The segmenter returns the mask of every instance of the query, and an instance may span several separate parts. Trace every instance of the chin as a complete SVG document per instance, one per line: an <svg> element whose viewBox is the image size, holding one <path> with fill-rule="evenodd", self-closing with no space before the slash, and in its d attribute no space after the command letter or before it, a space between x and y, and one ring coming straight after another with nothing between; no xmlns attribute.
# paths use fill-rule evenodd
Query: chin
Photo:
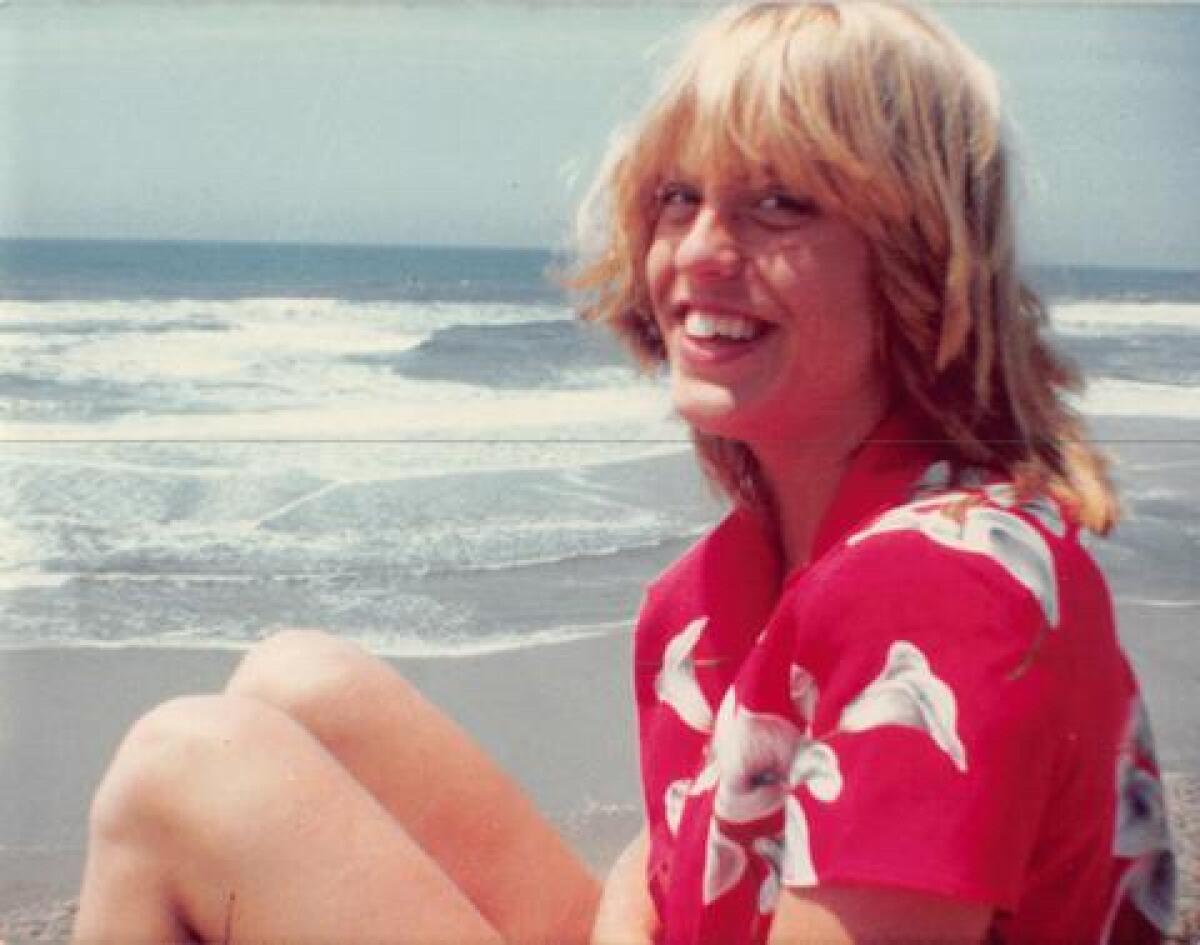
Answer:
<svg viewBox="0 0 1200 945"><path fill-rule="evenodd" d="M673 394L673 405L678 416L692 428L701 433L728 438L739 438L736 429L743 425L743 411L728 391L722 389L696 390L690 384L688 390L676 389Z"/></svg>
<svg viewBox="0 0 1200 945"><path fill-rule="evenodd" d="M700 404L690 402L686 404L676 404L676 411L680 418L694 431L700 434L748 443L763 437L763 424L757 423L742 410L736 409L723 409L719 406L709 403ZM778 428L767 424L767 436L778 435Z"/></svg>

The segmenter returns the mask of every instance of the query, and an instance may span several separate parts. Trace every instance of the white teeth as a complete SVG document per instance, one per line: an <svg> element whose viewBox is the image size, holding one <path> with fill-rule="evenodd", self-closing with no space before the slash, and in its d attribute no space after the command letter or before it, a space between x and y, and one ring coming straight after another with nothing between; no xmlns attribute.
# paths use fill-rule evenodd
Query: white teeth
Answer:
<svg viewBox="0 0 1200 945"><path fill-rule="evenodd" d="M684 331L691 338L707 340L718 336L735 340L749 340L757 336L761 331L760 323L753 320L734 316L718 316L692 310L687 312L684 322Z"/></svg>

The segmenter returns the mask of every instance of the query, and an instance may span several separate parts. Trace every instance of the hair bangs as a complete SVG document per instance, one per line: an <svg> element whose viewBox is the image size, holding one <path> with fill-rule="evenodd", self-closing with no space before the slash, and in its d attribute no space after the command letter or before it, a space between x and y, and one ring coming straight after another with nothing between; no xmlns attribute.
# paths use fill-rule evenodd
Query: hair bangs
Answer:
<svg viewBox="0 0 1200 945"><path fill-rule="evenodd" d="M829 77L796 72L794 64L819 62L818 50L832 39L840 14L832 7L769 6L734 11L695 38L646 118L629 171L648 185L649 190L673 173L702 173L729 180L768 178L836 210L867 172L840 134L827 106L833 97L826 93ZM777 28L781 19L797 17L810 21L809 28L793 32Z"/></svg>

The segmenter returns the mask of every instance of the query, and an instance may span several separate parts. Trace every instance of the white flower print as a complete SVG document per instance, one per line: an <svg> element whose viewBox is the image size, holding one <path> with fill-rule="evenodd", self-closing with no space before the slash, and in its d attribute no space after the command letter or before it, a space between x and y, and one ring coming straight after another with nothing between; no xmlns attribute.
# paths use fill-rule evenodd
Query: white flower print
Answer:
<svg viewBox="0 0 1200 945"><path fill-rule="evenodd" d="M746 853L740 845L727 837L721 831L715 818L710 825L707 843L702 895L704 904L708 905L737 885L745 871L747 864Z"/></svg>
<svg viewBox="0 0 1200 945"><path fill-rule="evenodd" d="M794 797L789 797L785 805L785 822L783 846L783 858L781 871L783 884L795 887L811 887L817 885L818 877L812 860L810 839L807 819L799 800Z"/></svg>
<svg viewBox="0 0 1200 945"><path fill-rule="evenodd" d="M1143 699L1136 697L1130 701L1121 750L1117 764L1117 803L1113 853L1123 857L1138 857L1155 850L1170 849L1170 837L1161 780L1151 771L1141 767L1142 763L1155 764L1155 753L1149 717Z"/></svg>
<svg viewBox="0 0 1200 945"><path fill-rule="evenodd" d="M710 746L706 756L705 764L700 773L696 778L689 791L689 795L694 796L702 794L716 786L718 778L718 765Z"/></svg>
<svg viewBox="0 0 1200 945"><path fill-rule="evenodd" d="M743 849L721 833L717 822L746 823L772 815L787 803L796 803L788 795L802 783L825 801L840 793L841 779L834 751L822 743L810 741L792 721L773 714L752 712L739 705L731 688L720 706L714 730L712 761L696 781L715 780L714 817L706 852L705 896L711 901L739 882L747 862ZM767 876L759 893L760 910L770 912L777 897L785 839L761 837L754 849L768 860ZM802 669L791 677L793 683L807 679L811 684L812 676ZM815 686L801 685L800 692L815 692ZM730 852L731 843L742 854L740 858ZM807 838L807 824L800 824L799 829ZM805 695L800 704L809 704Z"/></svg>
<svg viewBox="0 0 1200 945"><path fill-rule="evenodd" d="M739 707L730 693L723 702L716 725L716 739L722 740L716 752L720 773L713 808L719 818L730 823L743 823L765 817L785 808L785 829L783 838L759 837L753 849L768 859L768 875L759 894L760 908L777 897L780 872L790 885L811 885L815 880L808 843L808 827L802 807L791 793L804 784L817 799L829 803L841 793L842 780L835 752L829 745L804 738L793 724L777 716L749 711ZM720 830L714 818L706 853L706 892L712 890L714 899L737 883L746 867L746 857L733 857L728 847L732 842Z"/></svg>
<svg viewBox="0 0 1200 945"><path fill-rule="evenodd" d="M910 491L912 499L927 498L935 494L947 493L953 488L958 490L965 489L976 490L983 487L992 474L986 468L975 466L957 467L947 460L942 459L934 462L926 469L913 485ZM959 491L958 495L965 494Z"/></svg>
<svg viewBox="0 0 1200 945"><path fill-rule="evenodd" d="M1113 852L1120 857L1135 858L1169 846L1169 833L1162 788L1158 778L1127 760L1121 766L1116 826Z"/></svg>
<svg viewBox="0 0 1200 945"><path fill-rule="evenodd" d="M1007 508L1011 508L1016 505L1017 494L1015 486L1011 483L996 483L985 487L984 492L989 500L995 504Z"/></svg>
<svg viewBox="0 0 1200 945"><path fill-rule="evenodd" d="M694 779L682 778L671 782L664 793L664 812L668 829L672 835L677 834L688 797L698 796L715 787L718 779L718 766L711 743L706 747L703 766L700 772Z"/></svg>
<svg viewBox="0 0 1200 945"><path fill-rule="evenodd" d="M1113 848L1114 855L1135 860L1123 878L1110 917L1110 923L1123 897L1127 895L1137 909L1160 930L1166 932L1173 920L1177 875L1161 781L1153 772L1140 766L1154 761L1153 739L1144 703L1138 698L1131 703L1124 744L1117 765L1117 790Z"/></svg>
<svg viewBox="0 0 1200 945"><path fill-rule="evenodd" d="M1136 908L1158 929L1165 934L1174 922L1177 891L1177 872L1175 859L1170 850L1158 850L1141 858L1131 869L1129 876L1129 895Z"/></svg>
<svg viewBox="0 0 1200 945"><path fill-rule="evenodd" d="M1150 718L1143 699L1138 697L1134 702L1131 712L1130 726L1132 730L1132 745L1140 756L1147 760L1156 760L1156 752Z"/></svg>
<svg viewBox="0 0 1200 945"><path fill-rule="evenodd" d="M976 467L968 467L957 472L948 460L939 460L930 465L912 486L911 499L927 499L940 493L950 493L953 484L958 489L950 495L942 495L941 499L966 497L967 493L959 491L964 488L981 488L991 502L1004 508L1016 508L1036 519L1051 533L1060 538L1066 534L1066 526L1058 503L1045 495L1031 495L1019 502L1016 488L1011 482L1002 482L985 485L989 475L986 470Z"/></svg>
<svg viewBox="0 0 1200 945"><path fill-rule="evenodd" d="M794 789L804 784L815 798L828 803L834 801L840 795L843 783L836 753L829 745L819 741L806 742L797 751L788 774L789 787Z"/></svg>
<svg viewBox="0 0 1200 945"><path fill-rule="evenodd" d="M896 641L890 646L882 673L845 707L839 721L837 731L860 732L886 725L913 726L925 732L953 761L960 772L967 769L966 753L956 732L956 702L952 690L930 670L928 661L918 647L907 641ZM788 776L789 787L794 789L803 783L814 798L827 804L835 801L842 791L843 780L836 754L831 746L821 741L806 741L799 746ZM818 881L811 853L807 820L799 800L789 795L785 805L783 883L793 886L814 886Z"/></svg>
<svg viewBox="0 0 1200 945"><path fill-rule="evenodd" d="M783 842L775 837L759 837L754 840L753 849L766 862L767 870L759 890L758 907L760 914L767 915L773 912L778 902L783 853Z"/></svg>
<svg viewBox="0 0 1200 945"><path fill-rule="evenodd" d="M939 460L930 465L913 485L912 494L914 498L925 497L932 493L942 492L949 488L952 478L953 468L948 460Z"/></svg>
<svg viewBox="0 0 1200 945"><path fill-rule="evenodd" d="M683 722L696 731L703 733L711 732L713 724L713 712L696 679L694 657L694 649L707 624L707 616L695 619L669 642L665 650L663 666L655 680L655 693L660 701L671 706Z"/></svg>
<svg viewBox="0 0 1200 945"><path fill-rule="evenodd" d="M847 545L854 545L878 535L899 530L913 530L938 543L957 550L989 557L1031 592L1040 605L1049 625L1054 628L1059 622L1058 592L1052 553L1040 533L1020 517L1004 510L983 506L969 507L963 511L961 523L943 510L948 502L959 496L950 493L939 500L914 503L893 509L847 540Z"/></svg>
<svg viewBox="0 0 1200 945"><path fill-rule="evenodd" d="M812 796L825 803L833 803L841 793L843 782L836 754L832 748L822 742L810 742L801 747L789 772L789 785L794 790L804 784ZM781 873L783 882L791 886L816 886L817 878L812 859L807 819L799 799L790 793L785 802L784 853Z"/></svg>
<svg viewBox="0 0 1200 945"><path fill-rule="evenodd" d="M984 491L992 502L1005 508L1016 508L1036 519L1052 534L1060 538L1066 534L1066 526L1057 502L1045 496L1033 495L1018 503L1016 489L1010 482L987 486Z"/></svg>
<svg viewBox="0 0 1200 945"><path fill-rule="evenodd" d="M805 724L805 734L811 738L815 718L816 706L820 695L814 678L810 672L797 664L790 665L789 694L792 705L798 717Z"/></svg>
<svg viewBox="0 0 1200 945"><path fill-rule="evenodd" d="M889 649L883 671L868 687L843 710L838 726L841 731L858 732L889 724L909 726L923 730L951 758L958 769L965 772L967 768L966 753L956 733L956 702L952 689L932 673L926 657L914 644L901 640L893 643Z"/></svg>
<svg viewBox="0 0 1200 945"><path fill-rule="evenodd" d="M721 704L713 740L718 778L714 806L717 815L728 822L743 823L759 819L779 810L788 789L788 773L803 737L799 728L781 716L750 711L738 705L732 688Z"/></svg>
<svg viewBox="0 0 1200 945"><path fill-rule="evenodd" d="M1110 943L1113 925L1120 914L1123 903L1130 902L1138 912L1164 935L1169 931L1175 920L1177 885L1177 871L1174 856L1168 848L1148 853L1133 862L1120 879L1113 895L1105 922L1104 930L1099 939L1103 943Z"/></svg>
<svg viewBox="0 0 1200 945"><path fill-rule="evenodd" d="M796 793L801 786L819 803L833 803L841 794L844 782L837 755L831 744L811 737L817 690L812 674L795 665L789 677L789 695L806 731L782 716L751 711L738 704L735 689L728 690L716 717L710 762L687 793L696 794L699 783L715 780L714 815L707 841L704 894L706 905L734 887L744 874L748 861L744 848L720 831L720 823L747 824L784 810L783 836L762 835L753 840L752 849L766 861L768 869L759 893L759 910L765 913L774 908L780 883L799 887L817 884L806 814ZM860 732L886 725L913 726L925 732L964 772L967 767L966 753L956 731L956 701L950 688L932 672L928 661L918 647L907 641L896 641L889 649L882 673L845 707L836 731ZM668 810L673 802L676 784L668 788Z"/></svg>
<svg viewBox="0 0 1200 945"><path fill-rule="evenodd" d="M688 779L680 779L669 783L664 796L664 809L667 826L672 836L677 834L682 817L685 801L693 782Z"/></svg>

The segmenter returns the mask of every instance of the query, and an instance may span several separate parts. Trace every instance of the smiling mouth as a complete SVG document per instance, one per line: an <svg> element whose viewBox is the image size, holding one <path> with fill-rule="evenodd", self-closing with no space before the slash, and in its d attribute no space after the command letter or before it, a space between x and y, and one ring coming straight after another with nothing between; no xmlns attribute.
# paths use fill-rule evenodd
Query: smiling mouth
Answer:
<svg viewBox="0 0 1200 945"><path fill-rule="evenodd" d="M771 327L767 322L738 315L709 312L698 309L689 309L683 314L682 325L684 335L691 340L701 342L729 342L742 343L754 341L766 334Z"/></svg>

